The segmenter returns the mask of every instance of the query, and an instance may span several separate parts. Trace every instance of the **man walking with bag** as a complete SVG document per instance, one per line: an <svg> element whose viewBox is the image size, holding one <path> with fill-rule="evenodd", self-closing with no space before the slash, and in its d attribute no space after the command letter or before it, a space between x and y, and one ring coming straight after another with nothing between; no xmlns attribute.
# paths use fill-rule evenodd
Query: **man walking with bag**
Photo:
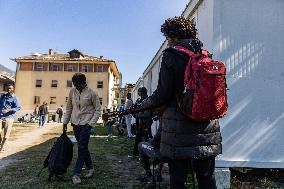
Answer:
<svg viewBox="0 0 284 189"><path fill-rule="evenodd" d="M90 136L91 128L95 126L98 120L101 115L101 107L99 98L98 94L87 86L86 80L86 76L81 73L77 73L72 76L72 81L75 88L71 89L69 95L66 110L66 115L63 122L63 128L65 131L70 120L73 127L73 131L76 139L78 143L78 157L73 172L72 181L75 185L81 183L80 174L85 163L88 172L85 176L85 178L91 178L94 173L94 168L93 164L88 147Z"/></svg>

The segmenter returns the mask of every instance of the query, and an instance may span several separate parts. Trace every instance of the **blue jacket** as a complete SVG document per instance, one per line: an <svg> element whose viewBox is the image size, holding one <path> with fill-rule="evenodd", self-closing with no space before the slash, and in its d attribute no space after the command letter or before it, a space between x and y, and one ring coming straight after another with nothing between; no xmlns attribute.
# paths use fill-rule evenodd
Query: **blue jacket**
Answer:
<svg viewBox="0 0 284 189"><path fill-rule="evenodd" d="M2 94L0 97L0 119L8 118L12 118L14 117L16 112L20 110L20 103L16 95L15 94L11 95L10 96L7 92L6 94ZM3 109L4 110L6 109L10 109L13 110L7 113L2 113Z"/></svg>

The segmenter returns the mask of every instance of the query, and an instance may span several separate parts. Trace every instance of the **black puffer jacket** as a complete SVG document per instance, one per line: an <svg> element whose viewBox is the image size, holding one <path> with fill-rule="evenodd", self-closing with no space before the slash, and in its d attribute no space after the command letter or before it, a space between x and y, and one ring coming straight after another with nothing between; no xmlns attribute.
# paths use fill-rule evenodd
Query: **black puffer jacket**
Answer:
<svg viewBox="0 0 284 189"><path fill-rule="evenodd" d="M161 119L162 123L162 129L161 144L160 148L162 155L174 159L184 159L189 158L200 159L208 157L213 157L221 153L222 148L221 143L222 138L221 137L220 128L218 120L203 122L195 122L190 119L181 113L177 105L176 95L180 93L183 89L184 72L189 58L187 55L172 48L168 48L164 52L159 75L159 80L157 88L153 95L143 101L142 106L146 108L155 108L165 106L165 109ZM185 39L177 41L177 45L180 45L195 52L200 52L202 44L198 39Z"/></svg>

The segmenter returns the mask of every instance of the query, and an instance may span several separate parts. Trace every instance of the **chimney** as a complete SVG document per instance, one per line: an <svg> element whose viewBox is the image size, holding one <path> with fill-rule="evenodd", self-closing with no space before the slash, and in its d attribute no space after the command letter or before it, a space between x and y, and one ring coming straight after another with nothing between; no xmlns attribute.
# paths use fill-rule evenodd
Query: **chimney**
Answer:
<svg viewBox="0 0 284 189"><path fill-rule="evenodd" d="M49 55L54 55L54 50L53 49L49 49L48 54Z"/></svg>

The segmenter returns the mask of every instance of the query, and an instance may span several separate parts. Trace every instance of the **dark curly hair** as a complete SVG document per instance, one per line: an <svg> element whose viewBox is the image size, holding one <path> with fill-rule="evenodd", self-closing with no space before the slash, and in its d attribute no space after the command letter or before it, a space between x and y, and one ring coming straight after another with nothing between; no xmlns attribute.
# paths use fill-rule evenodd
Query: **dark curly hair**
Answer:
<svg viewBox="0 0 284 189"><path fill-rule="evenodd" d="M161 31L164 35L166 37L174 38L179 39L196 38L197 32L196 26L195 25L192 21L181 16L178 17L170 18L167 19L161 27Z"/></svg>
<svg viewBox="0 0 284 189"><path fill-rule="evenodd" d="M84 74L80 73L75 73L72 78L72 82L75 83L86 83L86 76Z"/></svg>

